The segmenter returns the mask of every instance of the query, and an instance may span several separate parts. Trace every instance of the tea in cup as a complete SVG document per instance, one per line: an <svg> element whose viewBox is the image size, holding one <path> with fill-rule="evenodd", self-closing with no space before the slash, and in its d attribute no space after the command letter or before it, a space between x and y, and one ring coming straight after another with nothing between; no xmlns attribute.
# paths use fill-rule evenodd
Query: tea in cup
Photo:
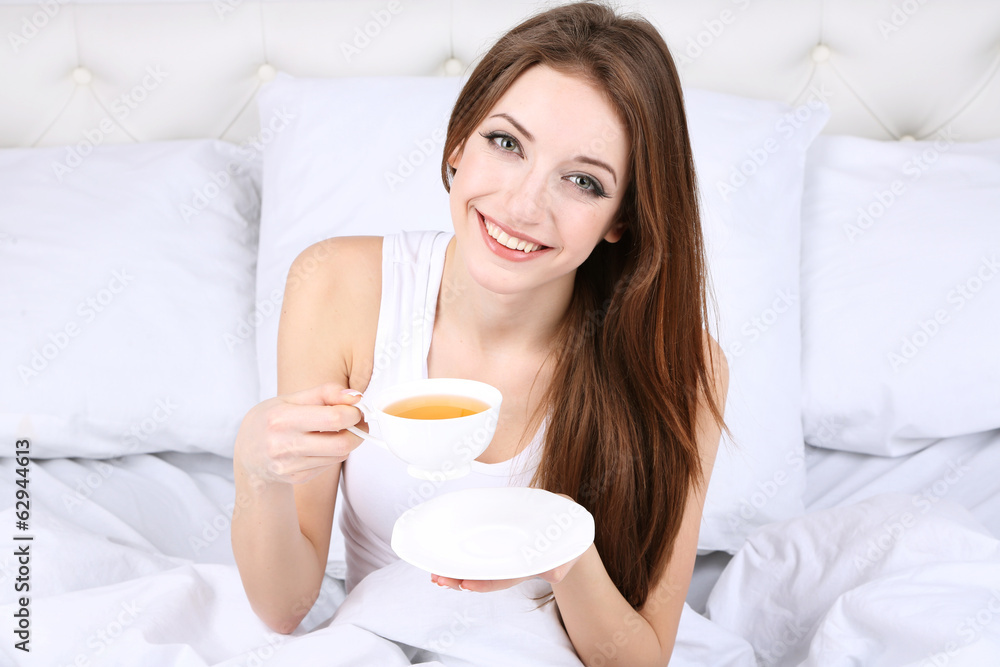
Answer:
<svg viewBox="0 0 1000 667"><path fill-rule="evenodd" d="M471 471L471 462L484 452L492 440L497 423L502 397L498 389L488 384L473 380L446 378L432 378L398 384L383 391L371 403L366 397L356 404L370 425L375 425L381 439L354 427L347 428L352 433L384 447L408 464L407 473L420 479L437 480L462 477Z"/></svg>

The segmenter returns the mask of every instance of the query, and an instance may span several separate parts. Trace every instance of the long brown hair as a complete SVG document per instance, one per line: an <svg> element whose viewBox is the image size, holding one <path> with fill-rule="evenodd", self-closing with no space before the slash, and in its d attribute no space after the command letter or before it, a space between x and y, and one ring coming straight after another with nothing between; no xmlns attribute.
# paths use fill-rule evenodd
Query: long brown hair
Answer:
<svg viewBox="0 0 1000 667"><path fill-rule="evenodd" d="M694 169L678 74L665 42L653 26L640 17L620 16L604 5L582 2L553 8L528 19L504 35L479 62L457 99L449 124L441 175L448 190L453 173L446 160L463 144L516 79L530 67L541 64L589 80L603 90L628 131L630 149L629 182L617 219L625 223L624 237L616 244L601 242L577 271L573 297L558 336L552 379L541 407L548 418L543 454L532 484L577 499L596 519L595 543L610 576L628 603L640 609L664 567L678 533L689 490L702 479L695 424L697 404L703 398L719 425L723 417L714 397L710 362L704 347L707 318L707 280Z"/></svg>

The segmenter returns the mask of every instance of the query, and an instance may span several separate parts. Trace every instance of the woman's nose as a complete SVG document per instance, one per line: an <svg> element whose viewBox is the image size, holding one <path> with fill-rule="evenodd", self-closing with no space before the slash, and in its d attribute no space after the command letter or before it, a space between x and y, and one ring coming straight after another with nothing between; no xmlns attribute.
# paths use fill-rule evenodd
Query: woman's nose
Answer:
<svg viewBox="0 0 1000 667"><path fill-rule="evenodd" d="M524 224L530 224L538 222L545 212L551 200L546 177L530 169L520 180L513 184L508 197L508 213L513 218L512 222Z"/></svg>

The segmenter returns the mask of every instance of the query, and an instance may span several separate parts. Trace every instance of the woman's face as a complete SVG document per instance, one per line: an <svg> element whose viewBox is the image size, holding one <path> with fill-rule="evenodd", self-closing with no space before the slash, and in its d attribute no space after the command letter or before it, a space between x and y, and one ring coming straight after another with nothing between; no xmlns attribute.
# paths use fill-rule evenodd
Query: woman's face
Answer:
<svg viewBox="0 0 1000 667"><path fill-rule="evenodd" d="M450 192L450 205L457 240L468 271L477 282L495 293L515 293L561 281L572 281L576 270L601 240L616 242L624 229L615 218L627 186L628 146L624 125L601 91L582 78L563 74L546 66L534 66L519 77L449 162L456 170Z"/></svg>

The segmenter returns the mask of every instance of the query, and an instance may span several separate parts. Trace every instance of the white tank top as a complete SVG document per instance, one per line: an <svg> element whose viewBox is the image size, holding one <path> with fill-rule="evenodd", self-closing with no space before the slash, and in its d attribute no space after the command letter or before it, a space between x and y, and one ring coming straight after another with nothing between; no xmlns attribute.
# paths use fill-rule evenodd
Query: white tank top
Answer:
<svg viewBox="0 0 1000 667"><path fill-rule="evenodd" d="M544 428L540 428L529 446L512 459L491 465L474 460L471 474L454 480L432 482L411 477L406 471L406 464L379 446L365 440L343 463L341 477L341 529L345 538L346 588L348 592L368 574L399 559L390 547L392 528L397 518L408 509L441 494L472 487L527 486L537 465ZM383 239L381 302L374 349L374 371L364 395L373 401L383 389L401 382L428 377L427 362L447 247L453 235L444 231L402 232ZM373 435L379 435L372 424Z"/></svg>

